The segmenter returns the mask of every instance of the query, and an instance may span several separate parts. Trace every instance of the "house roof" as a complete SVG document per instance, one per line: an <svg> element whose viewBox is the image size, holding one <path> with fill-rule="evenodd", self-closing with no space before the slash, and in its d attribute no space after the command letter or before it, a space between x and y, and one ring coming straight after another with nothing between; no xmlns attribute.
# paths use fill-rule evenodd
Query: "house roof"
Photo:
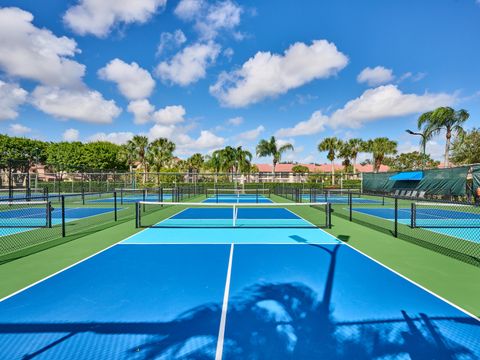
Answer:
<svg viewBox="0 0 480 360"><path fill-rule="evenodd" d="M307 167L309 170L309 172L331 172L331 164L300 164L282 163L276 165L275 170L277 172L292 172L292 168L297 165L301 165ZM373 172L373 165L363 165L357 164L356 167L357 172ZM255 164L258 168L260 172L272 172L272 164ZM339 164L334 164L335 171L340 171L344 169L344 166ZM387 172L389 169L389 167L385 165L381 165L379 172Z"/></svg>

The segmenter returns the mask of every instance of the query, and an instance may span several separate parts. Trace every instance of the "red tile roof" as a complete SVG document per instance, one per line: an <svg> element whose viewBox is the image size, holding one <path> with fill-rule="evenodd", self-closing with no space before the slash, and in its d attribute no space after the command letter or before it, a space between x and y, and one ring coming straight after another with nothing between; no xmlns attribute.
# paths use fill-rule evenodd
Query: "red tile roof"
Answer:
<svg viewBox="0 0 480 360"><path fill-rule="evenodd" d="M297 165L301 165L306 166L309 170L309 172L331 172L331 164L292 164L277 164L275 170L277 172L292 172L292 168ZM357 164L356 166L357 172L373 172L373 165L363 165ZM255 164L258 168L260 172L272 172L272 164ZM335 171L342 171L344 168L341 164L334 164ZM382 165L379 170L381 172L385 172L389 170L389 167L385 165Z"/></svg>

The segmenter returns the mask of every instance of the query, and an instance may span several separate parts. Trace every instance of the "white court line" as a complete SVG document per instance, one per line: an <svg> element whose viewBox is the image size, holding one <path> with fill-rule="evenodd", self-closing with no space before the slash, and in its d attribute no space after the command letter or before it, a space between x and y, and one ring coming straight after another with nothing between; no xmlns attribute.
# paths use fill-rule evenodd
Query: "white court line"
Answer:
<svg viewBox="0 0 480 360"><path fill-rule="evenodd" d="M222 306L221 318L220 319L219 334L217 339L217 343L215 360L222 360L224 340L227 313L230 288L231 278L231 272L233 259L234 247L233 242L230 247L230 252L225 285L224 296Z"/></svg>
<svg viewBox="0 0 480 360"><path fill-rule="evenodd" d="M336 243L332 242L320 242L312 243L314 242L302 243L294 242L290 243L282 242L271 242L267 243L255 242L247 243L249 242L237 242L233 241L229 242L222 242L217 242L173 242L151 243L118 243L117 246L140 245L154 246L157 245L231 245L233 244L237 246L246 245L292 245L296 246L301 245L341 245L344 243L340 242ZM329 235L333 238L336 239L333 235Z"/></svg>

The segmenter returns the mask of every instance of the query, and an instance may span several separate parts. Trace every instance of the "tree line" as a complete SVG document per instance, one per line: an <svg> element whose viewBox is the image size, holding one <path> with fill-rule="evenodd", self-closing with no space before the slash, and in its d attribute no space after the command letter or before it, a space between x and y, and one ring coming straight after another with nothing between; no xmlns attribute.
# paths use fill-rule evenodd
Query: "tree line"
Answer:
<svg viewBox="0 0 480 360"><path fill-rule="evenodd" d="M252 162L253 154L241 146L236 147L228 146L205 155L196 153L183 160L174 156L177 145L167 138L160 138L150 141L146 136L136 135L123 146L103 141L83 143L79 142L47 142L25 138L0 135L0 169L5 169L10 166L19 171L26 172L35 164L46 165L49 170L57 172L128 171L138 170L144 172L194 172L207 171L215 173L229 173L233 175L239 173L255 173L259 170ZM335 175L334 160L342 160L344 171L355 173L358 158L360 153L370 154L362 164L373 164L373 171L378 171L381 165L387 165L394 170L403 170L438 167L439 162L432 159L428 153L419 151L398 154L398 143L384 136L368 140L355 138L343 141L335 137L328 137L318 143L318 151L324 153L331 164L332 177ZM472 129L469 133L462 128L469 117L467 110L457 110L447 107L442 107L423 114L417 120L421 148L426 149L428 142L441 132L445 133L444 163L447 167L452 160L455 164L480 163L480 129ZM287 143L283 143L273 136L268 139L261 139L255 149L257 157L272 157L273 173L287 151L294 151L294 145ZM292 170L297 173L307 173L309 168L297 164Z"/></svg>

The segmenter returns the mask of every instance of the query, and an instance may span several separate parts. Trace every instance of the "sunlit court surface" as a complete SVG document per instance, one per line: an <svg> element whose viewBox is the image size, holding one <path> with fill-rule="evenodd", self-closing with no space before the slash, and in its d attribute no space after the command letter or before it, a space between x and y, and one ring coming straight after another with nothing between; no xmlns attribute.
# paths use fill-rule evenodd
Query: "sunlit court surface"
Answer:
<svg viewBox="0 0 480 360"><path fill-rule="evenodd" d="M180 205L149 201L136 203L138 233L58 273L3 299L0 303L0 357L6 359L329 359L475 359L480 357L480 324L478 319L386 267L326 232L329 226L329 205L324 203L276 204L266 195L223 194L218 202L216 197L209 196L201 203L187 203ZM158 221L162 212L172 210L172 215ZM310 215L308 221L298 214L307 211Z"/></svg>

